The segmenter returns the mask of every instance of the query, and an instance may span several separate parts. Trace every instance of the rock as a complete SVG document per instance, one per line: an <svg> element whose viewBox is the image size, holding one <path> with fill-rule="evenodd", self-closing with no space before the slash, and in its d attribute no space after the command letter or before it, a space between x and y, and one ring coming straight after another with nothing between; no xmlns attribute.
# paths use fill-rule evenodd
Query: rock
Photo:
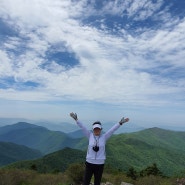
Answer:
<svg viewBox="0 0 185 185"><path fill-rule="evenodd" d="M101 185L114 185L112 183L108 182L104 183L101 183Z"/></svg>
<svg viewBox="0 0 185 185"><path fill-rule="evenodd" d="M112 183L108 182L104 183L101 183L101 185L114 185ZM122 183L119 185L134 185L129 183L124 182L120 182Z"/></svg>
<svg viewBox="0 0 185 185"><path fill-rule="evenodd" d="M121 182L121 185L134 185L129 183L123 182Z"/></svg>
<svg viewBox="0 0 185 185"><path fill-rule="evenodd" d="M185 178L180 178L182 179L179 178L177 179L176 180L177 185L185 185Z"/></svg>

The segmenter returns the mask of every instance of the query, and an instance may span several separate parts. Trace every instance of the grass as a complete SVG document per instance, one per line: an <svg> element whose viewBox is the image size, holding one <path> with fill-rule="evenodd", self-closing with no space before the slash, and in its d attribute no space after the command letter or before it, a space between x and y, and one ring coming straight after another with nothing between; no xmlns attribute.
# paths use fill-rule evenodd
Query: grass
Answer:
<svg viewBox="0 0 185 185"><path fill-rule="evenodd" d="M66 172L63 173L53 174L50 173L44 174L39 173L33 170L12 169L0 169L0 185L68 185L74 183L70 181L70 178ZM177 182L176 178L166 178L155 176L147 176L133 180L127 177L123 172L111 173L105 172L102 178L102 182L110 182L114 185L119 185L122 183L120 182L125 182L130 183L136 185L179 185Z"/></svg>
<svg viewBox="0 0 185 185"><path fill-rule="evenodd" d="M68 181L66 176L64 175L66 174L40 174L34 171L28 170L12 169L8 169L4 170L0 170L0 185L65 185ZM65 183L63 183L64 181Z"/></svg>

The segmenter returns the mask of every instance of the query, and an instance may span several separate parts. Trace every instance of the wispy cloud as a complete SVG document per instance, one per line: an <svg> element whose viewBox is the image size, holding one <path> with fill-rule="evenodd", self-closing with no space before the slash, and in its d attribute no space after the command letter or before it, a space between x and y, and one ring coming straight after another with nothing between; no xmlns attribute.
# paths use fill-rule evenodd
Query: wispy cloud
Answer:
<svg viewBox="0 0 185 185"><path fill-rule="evenodd" d="M41 0L29 1L17 0L13 1L9 0L0 0L0 19L11 28L15 35L6 35L0 49L0 74L1 84L5 83L10 84L6 86L0 85L0 98L4 99L26 101L52 101L63 100L92 101L112 104L117 105L126 104L148 106L157 106L175 104L183 105L185 86L184 77L185 37L184 33L185 27L185 19L172 16L169 11L170 3L166 7L163 0L157 0L155 3L147 0L137 1L110 1L106 3L103 0L101 5L95 4L95 1L71 1L65 0L61 1ZM54 54L63 52L72 57L70 62L70 57L56 60ZM109 27L108 21L107 17L114 22L115 27ZM11 83L5 78L10 78L14 79ZM99 27L94 24L98 20ZM160 24L154 24L158 19ZM115 15L118 22L115 21ZM175 78L173 75L175 71Z"/></svg>

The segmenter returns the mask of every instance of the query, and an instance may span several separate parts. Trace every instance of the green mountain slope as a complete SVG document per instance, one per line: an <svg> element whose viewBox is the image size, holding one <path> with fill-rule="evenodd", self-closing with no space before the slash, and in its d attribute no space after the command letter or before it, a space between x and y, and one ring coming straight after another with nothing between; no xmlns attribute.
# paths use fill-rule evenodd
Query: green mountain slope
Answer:
<svg viewBox="0 0 185 185"><path fill-rule="evenodd" d="M0 143L0 166L6 165L10 163L12 163L16 161L32 159L38 158L42 156L40 152L36 150L34 150L25 146L18 145L13 143L1 142Z"/></svg>
<svg viewBox="0 0 185 185"><path fill-rule="evenodd" d="M133 167L140 170L152 164L152 163L156 163L162 172L166 175L171 175L185 170L185 132L172 131L156 128L152 128L150 129L146 129L138 132L132 133L126 133L117 135L113 135L108 141L106 149L107 157L107 163L114 167L118 169L124 170L128 170L128 168ZM62 149L68 147L81 150L81 152L85 152L87 148L88 141L85 137L76 139L72 138L68 135L61 132L53 131L48 130L43 127L36 127L33 125L24 125L23 129L18 123L12 130L10 127L0 132L0 140L5 139L11 141L37 149L41 150L44 154L48 154ZM62 150L59 157L61 161L66 160L62 156ZM51 159L52 162L55 167L55 160ZM69 150L69 154L66 154L66 158L71 155ZM50 168L47 163L46 168ZM41 163L42 165L47 161ZM79 160L85 160L84 158ZM58 165L57 167L54 169L58 169ZM54 167L52 165L51 169Z"/></svg>
<svg viewBox="0 0 185 185"><path fill-rule="evenodd" d="M140 171L148 166L150 166L155 162L162 173L165 175L170 176L177 174L181 174L181 172L185 171L185 154L182 145L184 145L183 134L185 133L180 133L180 138L178 138L179 132L170 132L163 130L159 129L160 134L156 132L156 128L153 129L148 129L144 131L135 133L114 135L108 140L106 148L107 157L106 164L118 169L126 171L131 167L133 167L138 171ZM38 171L44 172L56 170L64 171L69 164L76 162L80 162L85 161L85 156L87 145L87 139L83 138L77 145L81 150L70 149L68 148L48 155L40 159L32 161L24 162L19 162L13 165L19 167L29 168L36 167ZM173 137L181 143L176 146L170 143L171 138L169 137ZM168 137L163 138L165 133L168 133ZM143 137L143 135L148 135L151 137Z"/></svg>
<svg viewBox="0 0 185 185"><path fill-rule="evenodd" d="M166 147L152 145L138 139L133 138L132 139L130 135L129 138L125 135L121 134L122 135L114 136L108 141L107 146L107 161L110 165L120 169L128 170L130 167L134 167L137 170L141 170L154 163L156 163L159 168L165 175L169 176L173 175L177 173L178 174L185 170L185 154L184 152L179 150L175 150L169 147L164 146Z"/></svg>
<svg viewBox="0 0 185 185"><path fill-rule="evenodd" d="M16 124L3 127L0 128L0 141L8 142L12 142L20 145L24 145L31 148L39 150L44 154L52 153L53 152L61 149L67 147L75 148L75 145L82 139L76 139L70 138L67 134L57 131L51 131L43 127L37 126L32 124L19 122L21 123Z"/></svg>
<svg viewBox="0 0 185 185"><path fill-rule="evenodd" d="M171 175L176 173L180 173L181 171L185 171L185 132L173 131L166 130L157 128L146 129L138 132L127 134L121 134L113 137L108 141L107 148L107 156L111 158L110 162L113 166L115 164L115 160L117 160L116 165L123 164L125 169L127 169L131 166L137 169L140 169L152 164L152 163L156 163L163 172L167 175ZM121 169L123 165L120 165Z"/></svg>
<svg viewBox="0 0 185 185"><path fill-rule="evenodd" d="M130 135L132 138L136 138L147 143L155 146L159 146L168 148L169 147L172 149L185 151L185 132L175 131L166 130L154 127L155 128L152 128L148 129L133 133ZM127 135L128 137L130 136L128 135Z"/></svg>
<svg viewBox="0 0 185 185"><path fill-rule="evenodd" d="M47 155L39 159L26 161L22 161L11 164L6 166L6 168L16 168L31 169L36 170L39 172L45 173L46 172L51 172L60 171L64 172L71 163L79 163L84 162L86 152L79 150L68 148L64 148L64 149Z"/></svg>

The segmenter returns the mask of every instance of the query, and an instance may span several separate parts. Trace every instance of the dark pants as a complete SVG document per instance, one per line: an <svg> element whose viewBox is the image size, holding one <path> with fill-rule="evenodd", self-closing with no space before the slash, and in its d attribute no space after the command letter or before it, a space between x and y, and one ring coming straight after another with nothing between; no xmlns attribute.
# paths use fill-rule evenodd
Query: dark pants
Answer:
<svg viewBox="0 0 185 185"><path fill-rule="evenodd" d="M104 166L104 164L92 164L87 162L85 163L86 165L85 169L84 180L83 185L89 185L92 177L93 174L94 176L94 185L100 185L103 172Z"/></svg>

